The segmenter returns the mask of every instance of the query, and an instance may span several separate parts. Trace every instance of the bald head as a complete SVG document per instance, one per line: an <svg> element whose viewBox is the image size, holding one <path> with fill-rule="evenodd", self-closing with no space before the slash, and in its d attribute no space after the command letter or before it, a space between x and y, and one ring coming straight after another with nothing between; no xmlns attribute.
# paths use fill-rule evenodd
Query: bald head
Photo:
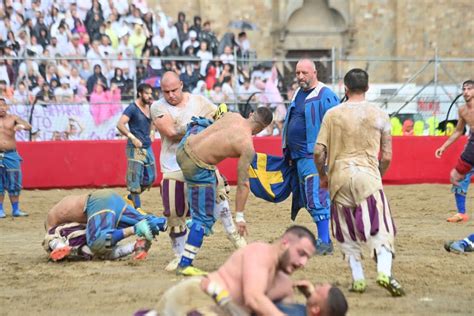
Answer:
<svg viewBox="0 0 474 316"><path fill-rule="evenodd" d="M314 88L318 84L316 68L314 62L308 59L300 59L297 64L295 73L297 81L299 86L304 90L308 90Z"/></svg>
<svg viewBox="0 0 474 316"><path fill-rule="evenodd" d="M183 85L179 77L175 72L171 71L166 71L160 81L161 85L161 89L164 97L166 101L170 104L175 106L179 104L183 99L183 90L182 92Z"/></svg>

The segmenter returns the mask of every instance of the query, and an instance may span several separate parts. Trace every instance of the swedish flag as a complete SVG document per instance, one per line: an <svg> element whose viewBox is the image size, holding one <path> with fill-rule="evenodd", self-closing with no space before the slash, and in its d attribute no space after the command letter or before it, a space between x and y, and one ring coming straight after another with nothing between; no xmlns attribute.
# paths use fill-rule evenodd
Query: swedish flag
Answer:
<svg viewBox="0 0 474 316"><path fill-rule="evenodd" d="M278 203L287 199L291 193L293 193L291 218L294 220L300 208L305 205L301 198L296 168L288 164L288 161L281 157L269 155L262 153L257 153L254 158L249 169L250 191L257 197L273 203Z"/></svg>

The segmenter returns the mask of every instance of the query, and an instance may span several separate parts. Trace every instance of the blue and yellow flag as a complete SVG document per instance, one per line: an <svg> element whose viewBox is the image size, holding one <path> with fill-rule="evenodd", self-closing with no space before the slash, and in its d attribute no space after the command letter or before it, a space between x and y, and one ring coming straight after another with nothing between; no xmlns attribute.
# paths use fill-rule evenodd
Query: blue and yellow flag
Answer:
<svg viewBox="0 0 474 316"><path fill-rule="evenodd" d="M301 197L296 167L289 165L287 160L282 157L274 156L261 153L257 153L254 158L249 169L250 191L257 197L273 203L278 203L287 199L291 193L293 194L291 216L292 220L294 220L300 208L305 205Z"/></svg>

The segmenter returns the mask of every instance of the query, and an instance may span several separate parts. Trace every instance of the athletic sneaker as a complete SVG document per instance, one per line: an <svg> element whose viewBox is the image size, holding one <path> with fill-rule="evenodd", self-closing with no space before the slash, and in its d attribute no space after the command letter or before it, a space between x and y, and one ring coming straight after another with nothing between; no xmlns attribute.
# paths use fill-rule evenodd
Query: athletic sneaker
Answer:
<svg viewBox="0 0 474 316"><path fill-rule="evenodd" d="M63 246L65 247L58 248L52 251L49 256L50 259L55 262L63 259L70 255L72 248L73 247L67 246Z"/></svg>
<svg viewBox="0 0 474 316"><path fill-rule="evenodd" d="M366 291L367 285L365 280L363 279L361 280L353 281L353 282L350 288L349 289L350 292L360 293L364 293Z"/></svg>
<svg viewBox="0 0 474 316"><path fill-rule="evenodd" d="M445 242L444 247L448 252L452 252L456 254L459 254L467 252L474 252L474 247L470 244L472 243L465 241L467 240L459 240L455 241L451 240Z"/></svg>
<svg viewBox="0 0 474 316"><path fill-rule="evenodd" d="M243 247L247 245L247 243L244 237L243 237L236 231L232 232L234 233L227 234L227 238L231 241L235 248L238 249Z"/></svg>
<svg viewBox="0 0 474 316"><path fill-rule="evenodd" d="M447 222L457 223L458 222L467 222L469 218L468 214L458 213L454 215L448 218L447 217Z"/></svg>
<svg viewBox="0 0 474 316"><path fill-rule="evenodd" d="M332 255L334 250L332 241L328 242L330 243L325 243L321 240L319 238L316 242L316 254L319 255Z"/></svg>
<svg viewBox="0 0 474 316"><path fill-rule="evenodd" d="M15 217L25 217L29 216L28 213L24 212L20 210L16 211L18 212L12 212L12 216Z"/></svg>
<svg viewBox="0 0 474 316"><path fill-rule="evenodd" d="M193 266L182 267L178 266L178 267L176 270L176 275L187 276L204 276L208 274L208 273Z"/></svg>
<svg viewBox="0 0 474 316"><path fill-rule="evenodd" d="M388 276L381 272L379 272L376 280L377 284L384 288L388 290L392 296L397 297L406 295L402 287L398 281L394 278Z"/></svg>
<svg viewBox="0 0 474 316"><path fill-rule="evenodd" d="M170 271L175 271L178 267L181 257L179 256L175 256L175 258L169 262L167 266L165 267L165 271L172 272Z"/></svg>

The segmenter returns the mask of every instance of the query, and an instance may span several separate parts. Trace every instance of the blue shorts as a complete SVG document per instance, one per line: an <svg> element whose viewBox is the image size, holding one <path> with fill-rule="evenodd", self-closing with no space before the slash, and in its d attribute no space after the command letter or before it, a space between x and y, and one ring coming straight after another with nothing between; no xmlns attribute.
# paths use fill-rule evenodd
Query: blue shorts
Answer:
<svg viewBox="0 0 474 316"><path fill-rule="evenodd" d="M455 193L466 196L470 184L471 182L471 178L474 172L474 169L471 169L465 176L465 177L461 182L460 180L459 185L453 185L452 188L452 192Z"/></svg>
<svg viewBox="0 0 474 316"><path fill-rule="evenodd" d="M307 158L300 158L295 160L297 168L300 190L306 208L312 217L314 222L316 222L330 218L330 199L328 190L322 189L319 188L319 176L313 159Z"/></svg>
<svg viewBox="0 0 474 316"><path fill-rule="evenodd" d="M198 160L187 148L186 143L181 143L177 151L177 160L187 184L188 198L190 211L193 223L200 225L205 229L205 234L208 235L212 232L212 228L216 220L214 217L214 211L216 196L216 189L217 181L215 169L205 163Z"/></svg>
<svg viewBox="0 0 474 316"><path fill-rule="evenodd" d="M155 157L151 146L147 148L136 148L133 146L126 146L127 164L127 176L126 174L127 189L133 193L140 193L152 186L156 178Z"/></svg>
<svg viewBox="0 0 474 316"><path fill-rule="evenodd" d="M142 214L126 203L120 195L109 189L95 191L90 194L87 201L85 209L87 220L86 234L87 244L94 254L104 254L111 250L110 238L112 233L118 228L120 229L132 226L147 217Z"/></svg>
<svg viewBox="0 0 474 316"><path fill-rule="evenodd" d="M6 190L10 194L8 195L17 196L20 194L22 187L22 182L21 163L22 159L16 150L12 150L4 152L0 152L0 195L3 195Z"/></svg>

